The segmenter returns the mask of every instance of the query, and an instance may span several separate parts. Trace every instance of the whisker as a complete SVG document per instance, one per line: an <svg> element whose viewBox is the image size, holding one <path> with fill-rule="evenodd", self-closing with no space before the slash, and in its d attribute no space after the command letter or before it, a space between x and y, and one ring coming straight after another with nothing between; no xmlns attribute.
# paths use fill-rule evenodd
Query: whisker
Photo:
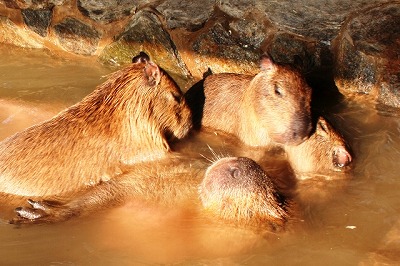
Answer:
<svg viewBox="0 0 400 266"><path fill-rule="evenodd" d="M206 156L202 154L199 155L207 161L211 163L215 162L214 161Z"/></svg>

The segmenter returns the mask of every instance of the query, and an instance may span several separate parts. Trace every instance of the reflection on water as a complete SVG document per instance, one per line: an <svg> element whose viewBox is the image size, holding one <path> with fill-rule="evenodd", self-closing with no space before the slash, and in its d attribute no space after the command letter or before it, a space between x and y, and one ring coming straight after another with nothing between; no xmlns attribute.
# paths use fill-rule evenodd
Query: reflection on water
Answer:
<svg viewBox="0 0 400 266"><path fill-rule="evenodd" d="M3 220L0 224L0 264L83 265L91 264L98 265L111 264L122 265L162 263L203 264L220 264L339 265L371 264L375 262L393 264L400 259L400 224L399 209L400 167L398 163L400 157L399 116L380 116L373 108L350 102L342 102L331 107L327 116L349 141L355 154L354 166L349 179L328 181L324 180L313 180L298 184L298 210L296 222L286 233L266 236L256 231L205 219L197 206L178 205L166 208L160 205L142 202L132 202L125 206L104 211L58 224L15 227ZM101 77L114 70L101 66L92 59L71 59L59 58L42 52L0 46L0 139L28 126L48 118L65 107L79 100L102 81ZM235 154L238 146L226 137L203 134L185 144L187 154L207 164L206 158L215 158L208 145L219 155ZM3 206L2 218L11 214L10 210Z"/></svg>

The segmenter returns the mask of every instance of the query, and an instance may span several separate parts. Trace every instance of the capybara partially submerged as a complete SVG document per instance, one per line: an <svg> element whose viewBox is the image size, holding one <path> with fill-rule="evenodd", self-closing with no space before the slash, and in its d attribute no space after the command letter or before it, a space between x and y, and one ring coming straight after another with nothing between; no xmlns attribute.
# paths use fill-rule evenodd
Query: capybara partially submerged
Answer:
<svg viewBox="0 0 400 266"><path fill-rule="evenodd" d="M51 222L61 221L111 204L121 204L129 200L138 201L142 200L168 202L173 206L182 201L196 198L202 212L204 208L212 219L219 218L225 221L243 225L265 226L265 228L278 229L282 228L288 218L287 205L284 199L278 192L268 176L255 162L248 158L233 157L220 159L207 168L203 179L203 171L188 171L188 167L169 160L166 165L162 166L160 164L142 169L136 166L126 173L77 194L71 196L72 200L68 201L63 204L57 204L47 201L37 201L29 200L30 206L15 209L19 216L13 220L14 223ZM200 202L198 193L200 194L201 202Z"/></svg>
<svg viewBox="0 0 400 266"><path fill-rule="evenodd" d="M272 62L270 58L263 56L260 63L261 68L258 74L254 76L239 74L214 74L207 77L204 81L202 88L194 86L184 95L193 111L194 123L197 127L207 127L219 130L235 135L245 144L249 146L266 146L273 142L291 145L299 144L309 137L312 128L310 107L311 97L311 89L298 71L288 66L278 65Z"/></svg>
<svg viewBox="0 0 400 266"><path fill-rule="evenodd" d="M297 146L284 146L290 163L293 169L298 173L304 173L311 172L316 173L321 172L326 173L327 170L341 171L352 162L352 156L350 151L346 142L339 132L336 131L323 117L319 117L313 134L304 142Z"/></svg>
<svg viewBox="0 0 400 266"><path fill-rule="evenodd" d="M191 113L179 89L168 75L149 59L146 54L142 53L129 66L108 76L107 80L81 101L47 121L29 128L8 138L0 143L0 192L24 196L46 196L59 194L104 182L120 173L122 165L161 158L170 150L169 139L174 138L182 138L187 135L192 125Z"/></svg>
<svg viewBox="0 0 400 266"><path fill-rule="evenodd" d="M259 224L264 224L268 223L274 226L282 226L288 217L282 197L277 191L269 176L266 173L257 163L250 159L245 157L230 157L221 159L210 166L207 170L204 178L201 184L199 191L203 206L207 210L226 220L236 221L240 223Z"/></svg>

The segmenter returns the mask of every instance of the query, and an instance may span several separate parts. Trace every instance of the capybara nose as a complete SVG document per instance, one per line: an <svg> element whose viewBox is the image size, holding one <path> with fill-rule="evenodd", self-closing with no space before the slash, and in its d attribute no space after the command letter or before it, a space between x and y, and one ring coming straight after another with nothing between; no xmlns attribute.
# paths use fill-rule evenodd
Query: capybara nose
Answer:
<svg viewBox="0 0 400 266"><path fill-rule="evenodd" d="M342 168L348 165L352 162L352 157L348 151L343 147L341 146L339 146L335 148L333 152L333 158L332 156L333 164L337 167Z"/></svg>
<svg viewBox="0 0 400 266"><path fill-rule="evenodd" d="M293 125L291 129L289 129L288 136L285 144L297 146L309 138L312 129L311 122L306 120L307 121L297 122Z"/></svg>

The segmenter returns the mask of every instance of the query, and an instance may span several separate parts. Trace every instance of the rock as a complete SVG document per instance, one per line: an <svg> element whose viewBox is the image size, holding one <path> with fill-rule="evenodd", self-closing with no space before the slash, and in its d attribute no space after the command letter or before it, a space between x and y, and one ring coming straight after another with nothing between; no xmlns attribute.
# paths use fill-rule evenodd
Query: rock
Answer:
<svg viewBox="0 0 400 266"><path fill-rule="evenodd" d="M116 37L116 41L104 48L100 55L100 59L105 62L110 62L116 64L121 64L131 62L132 57L143 51L147 53L154 62L167 71L181 87L187 87L187 82L191 79L190 74L185 64L181 59L179 53L174 44L168 32L164 30L163 26L158 17L154 13L144 10L137 13L132 19L121 34Z"/></svg>
<svg viewBox="0 0 400 266"><path fill-rule="evenodd" d="M25 9L21 11L25 24L32 30L44 38L47 34L49 25L50 25L52 14L51 10L41 9L42 10Z"/></svg>
<svg viewBox="0 0 400 266"><path fill-rule="evenodd" d="M33 36L27 31L20 27L19 27L7 18L0 16L0 43L12 44L20 47L31 48L43 48L42 42Z"/></svg>
<svg viewBox="0 0 400 266"><path fill-rule="evenodd" d="M205 0L201 1L166 1L160 5L156 9L162 13L165 18L168 29L183 28L189 31L195 31L201 28L206 22L209 18L214 8L214 0Z"/></svg>
<svg viewBox="0 0 400 266"><path fill-rule="evenodd" d="M374 6L358 13L354 16L350 17L343 27L334 45L335 56L335 82L340 92L345 95L351 95L355 93L364 95L376 102L391 107L400 108L400 2Z"/></svg>
<svg viewBox="0 0 400 266"><path fill-rule="evenodd" d="M64 4L65 0L33 0L35 1L29 0L3 0L3 1L8 8L19 9L50 9L54 7L55 6L59 6Z"/></svg>
<svg viewBox="0 0 400 266"><path fill-rule="evenodd" d="M109 23L118 20L122 19L131 15L132 11L134 12L136 8L136 1L128 0L111 0L107 1L99 0L78 0L77 5L79 10L83 15L88 17L93 20L98 21L102 23Z"/></svg>
<svg viewBox="0 0 400 266"><path fill-rule="evenodd" d="M78 54L89 55L93 54L96 51L101 35L98 31L78 20L73 18L65 18L63 21L53 27L58 38L58 40L61 46L68 51L70 51Z"/></svg>
<svg viewBox="0 0 400 266"><path fill-rule="evenodd" d="M218 20L195 38L190 45L195 63L190 69L198 68L203 74L209 67L213 73L221 73L225 72L238 73L253 73L257 71L261 52L260 48L260 42L255 41L251 42L246 41L246 34L257 36L261 36L265 31L264 27L260 27L250 30L243 28L248 25L247 22L241 24L237 21L234 22L228 18L221 16L217 16L222 19ZM200 72L195 75L201 77Z"/></svg>

